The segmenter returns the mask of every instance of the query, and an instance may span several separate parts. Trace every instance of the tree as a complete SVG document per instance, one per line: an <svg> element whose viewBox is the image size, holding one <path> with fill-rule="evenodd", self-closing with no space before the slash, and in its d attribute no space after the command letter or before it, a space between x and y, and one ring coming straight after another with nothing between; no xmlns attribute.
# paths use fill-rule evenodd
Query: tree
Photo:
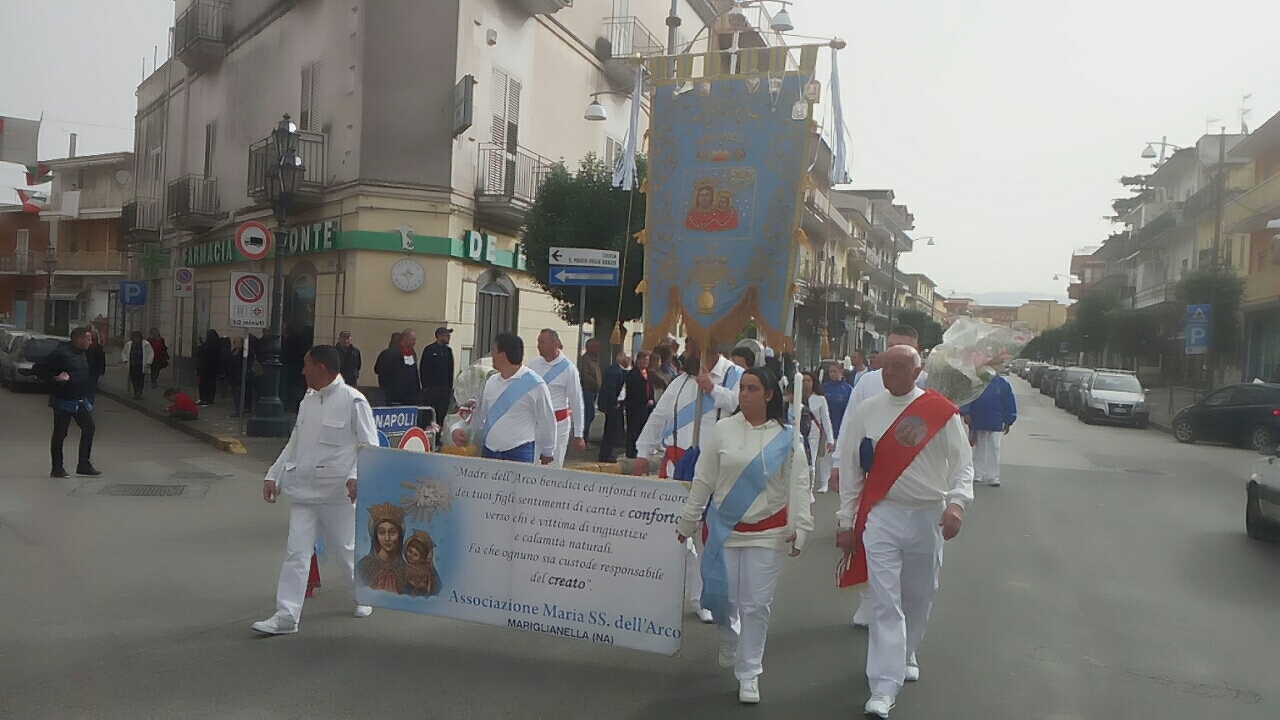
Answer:
<svg viewBox="0 0 1280 720"><path fill-rule="evenodd" d="M1210 304L1212 308L1209 348L1220 357L1227 357L1236 352L1239 340L1240 308L1244 292L1244 281L1230 269L1216 266L1202 266L1185 275L1178 283L1176 292L1179 303L1184 305L1199 304Z"/></svg>
<svg viewBox="0 0 1280 720"><path fill-rule="evenodd" d="M1118 309L1119 301L1114 294L1090 291L1077 303L1076 316L1076 326L1079 336L1079 348L1086 352L1100 352L1105 348L1110 337L1114 317L1113 312Z"/></svg>
<svg viewBox="0 0 1280 720"><path fill-rule="evenodd" d="M898 312L896 320L897 324L908 325L916 329L919 335L919 345L921 349L931 349L942 342L944 329L931 315L917 309L906 309Z"/></svg>
<svg viewBox="0 0 1280 720"><path fill-rule="evenodd" d="M1112 208L1116 215L1110 219L1117 221L1133 209L1145 202L1149 202L1154 195L1151 189L1146 185L1149 175L1137 175L1133 176L1124 176L1118 181L1131 192L1130 197L1113 199Z"/></svg>
<svg viewBox="0 0 1280 720"><path fill-rule="evenodd" d="M548 281L550 247L592 248L618 251L624 259L621 287L587 287L585 318L612 325L615 320L625 322L640 318L643 311L642 297L634 292L644 273L644 249L631 237L645 226L645 195L637 190L633 192L612 187L612 167L590 152L572 174L561 163L554 166L548 174L528 215L522 241L526 254L528 272L542 288L558 301L557 313L566 322L576 324L579 318L580 287L551 285ZM637 178L643 182L647 167L643 157L637 157ZM619 313L619 292L623 296Z"/></svg>
<svg viewBox="0 0 1280 720"><path fill-rule="evenodd" d="M1068 353L1080 350L1080 338L1077 324L1073 321L1058 327L1048 330L1029 341L1019 356L1035 360L1038 356L1043 359L1049 359L1062 356L1061 348L1063 343L1067 343Z"/></svg>

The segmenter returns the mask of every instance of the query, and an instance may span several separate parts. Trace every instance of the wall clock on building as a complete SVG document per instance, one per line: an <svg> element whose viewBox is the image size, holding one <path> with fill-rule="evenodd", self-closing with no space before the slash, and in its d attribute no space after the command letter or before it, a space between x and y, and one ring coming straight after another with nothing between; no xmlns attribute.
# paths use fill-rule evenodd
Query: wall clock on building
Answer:
<svg viewBox="0 0 1280 720"><path fill-rule="evenodd" d="M410 258L405 258L396 262L391 269L391 278L394 285L400 290L406 292L414 292L422 286L425 280L425 270L419 262Z"/></svg>

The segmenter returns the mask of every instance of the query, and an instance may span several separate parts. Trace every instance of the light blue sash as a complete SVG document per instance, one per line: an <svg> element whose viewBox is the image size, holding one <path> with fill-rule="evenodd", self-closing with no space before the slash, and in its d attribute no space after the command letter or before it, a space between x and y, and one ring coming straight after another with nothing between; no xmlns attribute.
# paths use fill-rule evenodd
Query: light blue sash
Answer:
<svg viewBox="0 0 1280 720"><path fill-rule="evenodd" d="M533 371L529 371L517 378L506 387L489 410L477 440L477 444L483 447L491 429L523 396L540 384L545 381Z"/></svg>
<svg viewBox="0 0 1280 720"><path fill-rule="evenodd" d="M567 357L561 355L561 361L551 366L547 372L542 378L548 385L561 374L566 371L571 364Z"/></svg>
<svg viewBox="0 0 1280 720"><path fill-rule="evenodd" d="M663 431L663 437L672 437L672 445L676 444L676 433L691 422L694 417L694 407L698 402L694 401L678 409L672 420L668 422ZM721 386L734 391L743 375L743 368L733 365L726 374ZM702 401L696 414L699 418L714 409L714 399L710 394L702 395Z"/></svg>
<svg viewBox="0 0 1280 720"><path fill-rule="evenodd" d="M701 607L711 611L716 624L728 624L730 610L728 573L723 551L725 540L766 486L769 479L781 469L792 449L792 432L789 426L784 425L781 430L745 468L718 506L714 499L707 504L705 519L708 532L701 560L700 569L704 585L700 600Z"/></svg>

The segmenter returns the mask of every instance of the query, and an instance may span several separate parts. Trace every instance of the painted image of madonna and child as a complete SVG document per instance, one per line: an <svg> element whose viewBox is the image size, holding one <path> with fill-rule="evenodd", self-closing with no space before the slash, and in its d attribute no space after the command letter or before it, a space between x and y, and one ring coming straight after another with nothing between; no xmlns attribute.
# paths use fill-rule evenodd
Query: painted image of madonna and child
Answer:
<svg viewBox="0 0 1280 720"><path fill-rule="evenodd" d="M370 552L357 563L356 572L358 581L369 588L407 596L429 597L437 595L441 589L441 579L435 567L435 543L426 531L414 529L409 537L405 539L405 510L390 503L382 503L369 507L368 529L370 536Z"/></svg>

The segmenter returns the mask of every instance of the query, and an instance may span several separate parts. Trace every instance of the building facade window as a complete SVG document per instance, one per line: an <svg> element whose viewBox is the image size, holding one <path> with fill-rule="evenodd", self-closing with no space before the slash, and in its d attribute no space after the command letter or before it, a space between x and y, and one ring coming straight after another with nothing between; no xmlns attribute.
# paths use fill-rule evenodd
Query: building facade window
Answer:
<svg viewBox="0 0 1280 720"><path fill-rule="evenodd" d="M298 124L299 129L304 131L319 132L321 128L320 116L319 99L321 84L321 61L314 61L303 66L301 76L301 94Z"/></svg>
<svg viewBox="0 0 1280 720"><path fill-rule="evenodd" d="M515 332L518 313L518 291L511 279L503 273L491 269L483 273L477 280L477 288L475 322L474 354L479 357L490 356L496 334L502 332Z"/></svg>
<svg viewBox="0 0 1280 720"><path fill-rule="evenodd" d="M207 124L205 130L204 162L203 167L203 174L205 178L214 177L214 157L216 150L217 125L216 120Z"/></svg>
<svg viewBox="0 0 1280 720"><path fill-rule="evenodd" d="M487 173L486 192L514 195L517 170L517 157L519 145L519 123L521 83L508 75L505 71L494 68L491 101L492 120L491 127L491 143L503 152L490 152Z"/></svg>

